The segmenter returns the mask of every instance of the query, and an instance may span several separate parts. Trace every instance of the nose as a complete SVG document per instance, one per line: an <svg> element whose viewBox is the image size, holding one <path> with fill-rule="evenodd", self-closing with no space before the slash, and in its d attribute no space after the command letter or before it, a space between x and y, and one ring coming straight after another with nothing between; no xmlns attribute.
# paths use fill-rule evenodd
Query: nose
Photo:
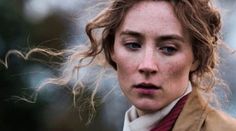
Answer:
<svg viewBox="0 0 236 131"><path fill-rule="evenodd" d="M143 54L143 56L141 60L140 59L140 63L138 69L139 73L144 74L146 76L148 76L156 74L158 71L158 67L156 61L155 55L154 52L155 54L154 50L150 49L152 50L146 50Z"/></svg>

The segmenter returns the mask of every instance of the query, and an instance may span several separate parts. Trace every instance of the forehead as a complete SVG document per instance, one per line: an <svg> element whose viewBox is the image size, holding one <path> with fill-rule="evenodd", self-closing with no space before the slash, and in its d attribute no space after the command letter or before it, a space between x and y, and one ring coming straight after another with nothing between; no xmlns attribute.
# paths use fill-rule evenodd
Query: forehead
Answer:
<svg viewBox="0 0 236 131"><path fill-rule="evenodd" d="M131 30L139 32L148 33L154 33L155 35L166 34L170 34L183 35L183 28L180 22L177 18L174 11L172 4L166 1L151 1L147 0L149 1L141 1L137 3L132 7L129 9L124 18L123 21L118 29L118 32L124 30Z"/></svg>

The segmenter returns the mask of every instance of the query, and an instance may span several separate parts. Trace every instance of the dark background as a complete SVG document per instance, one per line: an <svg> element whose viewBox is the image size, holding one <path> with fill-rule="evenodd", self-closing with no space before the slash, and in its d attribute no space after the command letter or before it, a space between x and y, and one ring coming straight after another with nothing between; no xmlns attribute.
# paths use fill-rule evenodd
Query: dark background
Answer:
<svg viewBox="0 0 236 131"><path fill-rule="evenodd" d="M30 98L36 86L41 83L44 78L57 76L59 68L56 65L52 66L47 63L49 61L61 61L55 58L47 59L43 61L25 60L17 55L10 55L7 60L7 68L1 64L0 67L0 131L89 131L118 131L122 129L123 119L124 113L128 107L128 105L118 88L108 97L105 103L101 100L97 110L95 120L89 125L84 125L87 121L88 111L78 112L78 108L74 107L72 102L73 96L70 89L52 86L45 87L38 95L36 103L21 101L18 97L23 97ZM94 0L88 2L85 0L70 0L70 2L65 2L62 0L0 0L0 58L4 61L7 51L15 49L24 53L35 47L43 47L59 49L67 48L76 44L85 42L86 38L84 34L84 25L104 4L96 4ZM231 88L232 92L230 99L230 103L223 109L235 118L236 114L236 103L235 74L236 56L233 54L222 52L223 59L223 63L220 69L223 77ZM236 7L234 0L225 0L224 3L216 3L222 10L224 25L222 30L224 39L231 48L236 48L235 37L236 28L234 24L236 21L236 14L231 10ZM33 56L40 59L45 57L37 54ZM104 82L106 89L111 89L106 86L110 84L106 80Z"/></svg>

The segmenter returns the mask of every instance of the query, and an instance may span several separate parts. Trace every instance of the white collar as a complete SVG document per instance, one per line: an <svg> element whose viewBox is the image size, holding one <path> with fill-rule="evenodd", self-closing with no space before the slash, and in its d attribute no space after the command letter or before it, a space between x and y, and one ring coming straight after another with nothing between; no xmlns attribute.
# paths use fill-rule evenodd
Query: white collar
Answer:
<svg viewBox="0 0 236 131"><path fill-rule="evenodd" d="M192 91L192 87L190 81L186 89L184 94L178 98L176 99L168 105L162 109L154 113L145 115L140 117L138 117L137 112L135 107L133 106L125 113L125 117L123 131L148 131L153 128L153 126L157 123L168 114L175 105L182 97L186 95Z"/></svg>

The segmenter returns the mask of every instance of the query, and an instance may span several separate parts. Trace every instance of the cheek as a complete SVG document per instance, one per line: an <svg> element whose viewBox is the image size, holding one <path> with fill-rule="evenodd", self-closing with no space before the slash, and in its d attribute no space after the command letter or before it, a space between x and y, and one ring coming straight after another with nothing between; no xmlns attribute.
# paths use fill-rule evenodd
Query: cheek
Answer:
<svg viewBox="0 0 236 131"><path fill-rule="evenodd" d="M187 61L183 60L177 60L179 61L174 60L176 61L168 62L164 65L163 64L163 68L164 74L165 72L167 76L170 77L178 79L185 77L186 78L187 76L187 79L190 71L191 64L190 66L190 63L189 65Z"/></svg>
<svg viewBox="0 0 236 131"><path fill-rule="evenodd" d="M118 79L120 84L120 88L121 87L123 91L128 89L128 88L131 84L136 79L135 75L137 71L136 68L137 70L137 65L138 61L135 59L133 58L136 58L129 55L131 54L124 53L122 54L117 54L116 60L118 61L116 61L117 67L117 71Z"/></svg>
<svg viewBox="0 0 236 131"><path fill-rule="evenodd" d="M124 60L122 59L120 60L118 60L117 63L117 70L118 78L122 80L123 81L127 81L129 78L130 80L130 78L135 67L134 66L132 62L131 61L127 61L125 58Z"/></svg>
<svg viewBox="0 0 236 131"><path fill-rule="evenodd" d="M122 49L121 49L117 50L117 51L115 55L117 68L117 72L118 74L123 76L126 77L127 77L132 74L132 71L133 73L135 69L136 69L139 58L137 57L138 56L131 53L128 53Z"/></svg>
<svg viewBox="0 0 236 131"><path fill-rule="evenodd" d="M128 66L130 65L124 61L121 62L118 62L117 67L117 74L120 87L124 94L126 94L126 93L129 88L132 77L132 72L131 74L132 66Z"/></svg>

